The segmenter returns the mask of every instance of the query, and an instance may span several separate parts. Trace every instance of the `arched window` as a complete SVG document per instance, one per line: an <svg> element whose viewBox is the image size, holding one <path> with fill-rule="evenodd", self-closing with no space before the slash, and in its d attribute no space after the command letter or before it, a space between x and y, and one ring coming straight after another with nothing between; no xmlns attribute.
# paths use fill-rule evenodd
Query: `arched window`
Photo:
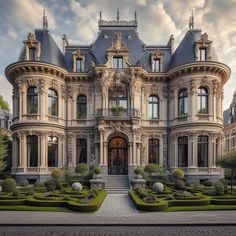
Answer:
<svg viewBox="0 0 236 236"><path fill-rule="evenodd" d="M48 139L48 167L57 167L58 165L58 138L53 136L49 136Z"/></svg>
<svg viewBox="0 0 236 236"><path fill-rule="evenodd" d="M77 119L86 119L87 115L87 97L84 95L79 95L77 98Z"/></svg>
<svg viewBox="0 0 236 236"><path fill-rule="evenodd" d="M182 136L184 137L179 137L178 140L178 163L179 167L187 167L188 165L188 137L186 136Z"/></svg>
<svg viewBox="0 0 236 236"><path fill-rule="evenodd" d="M33 87L29 87L27 91L27 113L30 114L37 114L38 112L38 88L35 86L31 86Z"/></svg>
<svg viewBox="0 0 236 236"><path fill-rule="evenodd" d="M87 140L83 138L79 138L78 140L77 138L76 151L77 151L76 158L76 165L78 165L80 163L87 163Z"/></svg>
<svg viewBox="0 0 236 236"><path fill-rule="evenodd" d="M124 89L120 87L110 88L108 95L109 95L109 109L111 116L122 116L127 114L127 106L128 108L127 99L127 93L126 89Z"/></svg>
<svg viewBox="0 0 236 236"><path fill-rule="evenodd" d="M204 136L202 135L198 137L198 167L208 167L208 136Z"/></svg>
<svg viewBox="0 0 236 236"><path fill-rule="evenodd" d="M179 92L178 97L178 115L180 116L187 115L188 113L188 96L187 89L183 89Z"/></svg>
<svg viewBox="0 0 236 236"><path fill-rule="evenodd" d="M58 116L58 96L57 91L54 91L56 90L50 88L48 91L48 114L54 116Z"/></svg>
<svg viewBox="0 0 236 236"><path fill-rule="evenodd" d="M149 163L152 163L159 164L159 140L157 139L149 139L148 146L148 157Z"/></svg>
<svg viewBox="0 0 236 236"><path fill-rule="evenodd" d="M157 96L155 96L151 95L150 97L149 95L148 111L148 115L149 119L158 119L159 117L159 100Z"/></svg>
<svg viewBox="0 0 236 236"><path fill-rule="evenodd" d="M31 167L37 167L38 165L38 137L35 135L31 135L27 137L27 150L28 162L28 166Z"/></svg>
<svg viewBox="0 0 236 236"><path fill-rule="evenodd" d="M198 90L198 113L207 114L208 114L208 93L207 89L203 87L199 87Z"/></svg>

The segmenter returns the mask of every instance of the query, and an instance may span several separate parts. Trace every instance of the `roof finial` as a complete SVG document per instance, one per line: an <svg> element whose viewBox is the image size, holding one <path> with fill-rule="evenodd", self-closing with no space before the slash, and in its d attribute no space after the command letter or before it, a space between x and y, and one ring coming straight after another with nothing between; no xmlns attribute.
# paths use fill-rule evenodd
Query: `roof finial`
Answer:
<svg viewBox="0 0 236 236"><path fill-rule="evenodd" d="M117 20L118 22L120 18L119 15L119 8L117 8Z"/></svg>
<svg viewBox="0 0 236 236"><path fill-rule="evenodd" d="M194 29L194 18L193 11L192 9L192 13L190 17L189 24L189 29Z"/></svg>
<svg viewBox="0 0 236 236"><path fill-rule="evenodd" d="M102 19L102 11L100 11L99 14L99 21L103 20Z"/></svg>
<svg viewBox="0 0 236 236"><path fill-rule="evenodd" d="M137 12L135 10L134 17L135 19L133 20L137 21Z"/></svg>
<svg viewBox="0 0 236 236"><path fill-rule="evenodd" d="M43 30L47 30L48 26L47 16L45 14L45 10L43 10Z"/></svg>

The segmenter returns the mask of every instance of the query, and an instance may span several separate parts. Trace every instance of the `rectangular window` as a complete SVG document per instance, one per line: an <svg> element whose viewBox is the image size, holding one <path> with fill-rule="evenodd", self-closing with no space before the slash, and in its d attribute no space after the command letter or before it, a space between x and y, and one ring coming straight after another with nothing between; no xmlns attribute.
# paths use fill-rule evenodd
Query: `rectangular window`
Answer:
<svg viewBox="0 0 236 236"><path fill-rule="evenodd" d="M84 60L82 59L77 59L76 62L76 72L84 72Z"/></svg>
<svg viewBox="0 0 236 236"><path fill-rule="evenodd" d="M153 72L160 72L160 59L154 59L153 62Z"/></svg>
<svg viewBox="0 0 236 236"><path fill-rule="evenodd" d="M122 68L123 68L123 57L113 57L113 68L117 69Z"/></svg>
<svg viewBox="0 0 236 236"><path fill-rule="evenodd" d="M207 59L207 57L206 48L200 48L200 61L206 61Z"/></svg>
<svg viewBox="0 0 236 236"><path fill-rule="evenodd" d="M29 48L29 59L30 61L34 61L36 56L36 49L34 48Z"/></svg>

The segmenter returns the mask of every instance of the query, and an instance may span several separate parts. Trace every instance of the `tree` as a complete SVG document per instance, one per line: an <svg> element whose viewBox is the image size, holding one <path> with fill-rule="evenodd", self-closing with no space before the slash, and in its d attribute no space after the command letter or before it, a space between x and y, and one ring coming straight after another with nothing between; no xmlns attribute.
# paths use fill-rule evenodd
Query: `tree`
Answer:
<svg viewBox="0 0 236 236"><path fill-rule="evenodd" d="M217 164L221 166L221 167L225 169L229 169L231 173L231 195L233 192L233 182L235 177L236 165L236 150L233 151L229 153L228 153L218 160Z"/></svg>
<svg viewBox="0 0 236 236"><path fill-rule="evenodd" d="M0 107L1 109L6 111L10 111L8 102L4 100L3 96L1 94L0 97Z"/></svg>
<svg viewBox="0 0 236 236"><path fill-rule="evenodd" d="M2 176L3 172L7 166L6 158L8 155L8 144L7 146L6 140L4 135L0 133L0 176L1 174Z"/></svg>

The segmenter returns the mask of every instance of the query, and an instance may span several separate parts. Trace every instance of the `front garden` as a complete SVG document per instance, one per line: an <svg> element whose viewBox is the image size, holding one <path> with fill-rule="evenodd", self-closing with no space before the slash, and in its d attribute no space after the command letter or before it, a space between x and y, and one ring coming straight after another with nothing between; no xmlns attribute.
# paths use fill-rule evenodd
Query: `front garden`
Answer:
<svg viewBox="0 0 236 236"><path fill-rule="evenodd" d="M133 189L129 191L129 195L137 209L141 211L190 211L213 210L236 210L236 192L229 193L228 184L226 180L219 181L214 183L210 181L205 181L201 183L185 183L184 178L184 174L181 169L177 169L170 175L166 174L165 170L154 164L149 164L143 169L139 167L135 169L136 177L133 182ZM146 187L139 185L140 181L146 179Z"/></svg>
<svg viewBox="0 0 236 236"><path fill-rule="evenodd" d="M19 210L42 211L68 211L91 212L97 211L101 205L106 196L105 190L98 188L90 189L88 180L89 170L85 163L79 166L76 170L78 174L77 176L67 173L69 172L63 173L62 169L55 169L52 173L52 178L42 183L36 183L31 187L26 179L22 184L20 188L16 188L16 183L14 179L9 178L2 181L2 192L0 192L0 210ZM94 173L95 178L101 171L95 168ZM80 179L80 182L75 181ZM84 182L84 185L80 184Z"/></svg>

